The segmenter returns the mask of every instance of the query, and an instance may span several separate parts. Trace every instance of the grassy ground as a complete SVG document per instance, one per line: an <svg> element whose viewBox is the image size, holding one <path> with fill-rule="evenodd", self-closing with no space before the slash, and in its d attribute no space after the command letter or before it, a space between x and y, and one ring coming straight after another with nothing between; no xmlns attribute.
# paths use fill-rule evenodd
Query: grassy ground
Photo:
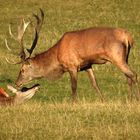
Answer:
<svg viewBox="0 0 140 140"><path fill-rule="evenodd" d="M5 108L0 108L0 114L1 112L0 121L1 130L0 135L0 139L35 139L58 140L88 140L115 140L113 139L120 140L136 140L140 139L140 134L139 136L140 129L139 125L140 119L140 115L139 104L123 104L120 102L109 102L105 104L101 104L100 102L88 103L83 101L78 104L74 105L65 102L61 103L57 103L51 104L39 102L32 102L32 101L28 103L21 106L10 108L11 107Z"/></svg>
<svg viewBox="0 0 140 140"><path fill-rule="evenodd" d="M75 105L70 104L70 86L69 75L65 74L61 80L49 84L45 79L33 81L42 85L40 91L34 96L32 100L25 104L20 106L0 108L1 115L0 118L0 139L44 139L55 140L72 139L85 140L94 139L101 140L99 139L134 140L140 139L139 135L140 129L140 113L139 109L140 105L134 101L131 103L126 103L127 93L127 85L123 74L118 69L111 65L100 65L102 66L95 65L94 68L99 85L107 100L104 104L100 103L98 97L93 89L92 89L87 76L84 72L79 73L78 86L78 90L79 102ZM129 0L124 1L120 0L108 0L104 1L100 0L52 0L39 0L41 1L35 0L1 0L0 3L0 61L0 86L4 87L8 84L13 84L16 79L20 65L12 66L6 63L5 56L11 59L11 56L5 48L4 39L7 38L11 47L15 52L19 51L18 45L13 40L9 38L8 31L8 26L10 22L13 26L13 30L15 33L18 20L22 17L29 17L33 12L37 12L40 7L45 11L45 21L35 53L41 52L52 46L65 32L89 27L100 26L106 26L121 27L126 29L131 32L135 39L135 47L131 52L129 62L131 67L139 76L140 69L140 65L139 61L140 57L139 41L140 31L140 14L139 10L140 4L138 0L133 1ZM26 44L31 44L32 35L30 29L25 40Z"/></svg>

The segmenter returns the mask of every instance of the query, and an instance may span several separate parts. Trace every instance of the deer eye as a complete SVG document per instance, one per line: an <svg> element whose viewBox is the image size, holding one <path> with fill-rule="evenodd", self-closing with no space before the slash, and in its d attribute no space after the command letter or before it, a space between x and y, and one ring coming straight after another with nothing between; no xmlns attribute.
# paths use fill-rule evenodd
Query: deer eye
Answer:
<svg viewBox="0 0 140 140"><path fill-rule="evenodd" d="M21 72L24 73L24 69L22 69Z"/></svg>

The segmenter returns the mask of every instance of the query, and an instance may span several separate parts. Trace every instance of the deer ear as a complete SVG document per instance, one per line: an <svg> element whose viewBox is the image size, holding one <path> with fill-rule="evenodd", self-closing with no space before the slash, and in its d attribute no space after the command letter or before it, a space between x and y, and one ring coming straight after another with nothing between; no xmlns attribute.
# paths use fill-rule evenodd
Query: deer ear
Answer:
<svg viewBox="0 0 140 140"><path fill-rule="evenodd" d="M7 88L12 92L16 94L17 93L17 89L16 89L12 86L11 85L7 85Z"/></svg>
<svg viewBox="0 0 140 140"><path fill-rule="evenodd" d="M4 97L9 97L8 93L6 93L6 91L2 88L0 88L0 95L2 95Z"/></svg>

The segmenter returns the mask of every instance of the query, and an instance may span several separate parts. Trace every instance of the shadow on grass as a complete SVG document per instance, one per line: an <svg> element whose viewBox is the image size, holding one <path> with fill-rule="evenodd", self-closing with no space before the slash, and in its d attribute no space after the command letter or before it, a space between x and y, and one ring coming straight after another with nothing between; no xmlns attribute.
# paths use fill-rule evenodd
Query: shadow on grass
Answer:
<svg viewBox="0 0 140 140"><path fill-rule="evenodd" d="M11 78L6 75L0 75L0 84L1 86L14 83L14 82Z"/></svg>
<svg viewBox="0 0 140 140"><path fill-rule="evenodd" d="M7 78L3 79L0 79L0 83L13 83L13 81L11 79Z"/></svg>

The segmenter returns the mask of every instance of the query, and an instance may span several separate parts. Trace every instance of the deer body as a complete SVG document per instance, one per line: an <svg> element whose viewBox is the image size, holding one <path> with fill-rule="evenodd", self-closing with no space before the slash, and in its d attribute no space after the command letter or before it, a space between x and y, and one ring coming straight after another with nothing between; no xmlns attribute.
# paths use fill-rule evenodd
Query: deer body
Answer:
<svg viewBox="0 0 140 140"><path fill-rule="evenodd" d="M103 102L104 98L99 88L95 78L94 72L92 69L92 64L104 64L109 61L115 65L123 72L127 79L129 87L129 98L132 99L132 86L133 84L137 85L137 77L135 73L129 68L128 63L128 58L131 47L133 47L133 39L129 32L125 30L120 28L100 27L91 28L82 30L69 32L65 33L61 39L52 47L46 51L33 57L29 57L25 59L25 53L22 44L21 56L20 56L23 61L21 69L18 78L16 82L17 86L20 86L34 79L39 78L45 77L51 80L57 79L62 76L64 72L69 72L71 81L72 95L74 101L76 99L77 79L77 72L84 70L87 72L92 85L96 90L100 97ZM43 11L41 9L41 19L36 14L35 16L37 20L37 24L35 38L31 49L27 51L31 54L37 42L39 33L44 17ZM21 40L22 41L23 34L22 33ZM22 26L21 27L21 31L23 31Z"/></svg>
<svg viewBox="0 0 140 140"><path fill-rule="evenodd" d="M58 58L60 62L65 68L69 70L72 67L76 67L80 70L81 69L86 69L86 67L90 67L93 64L103 64L107 62L108 61L115 61L116 56L118 53L122 53L122 55L127 55L128 51L127 53L129 43L133 45L133 41L129 33L122 29L114 28L105 28L102 27L98 28L92 28L80 31L70 32L71 33L66 33L59 44L58 49Z"/></svg>

